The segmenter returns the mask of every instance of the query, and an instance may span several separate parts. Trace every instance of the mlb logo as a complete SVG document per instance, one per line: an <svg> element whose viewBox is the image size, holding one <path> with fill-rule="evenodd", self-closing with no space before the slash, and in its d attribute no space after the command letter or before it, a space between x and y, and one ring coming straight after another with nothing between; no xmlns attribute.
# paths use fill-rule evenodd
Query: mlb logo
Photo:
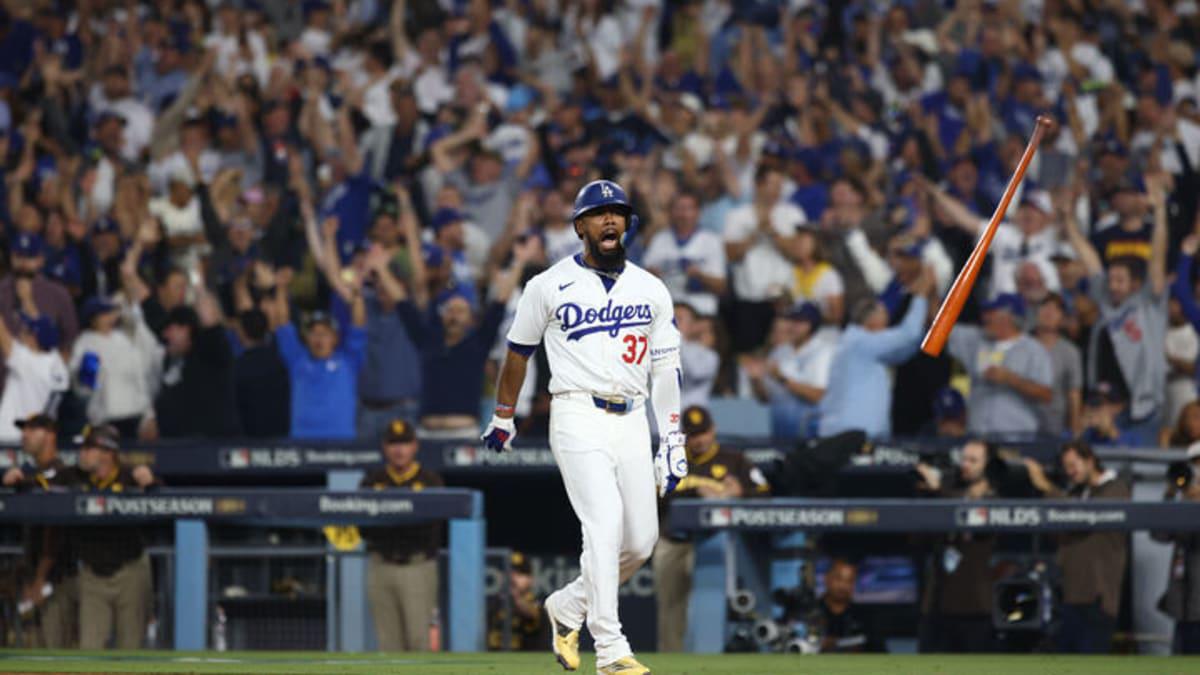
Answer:
<svg viewBox="0 0 1200 675"><path fill-rule="evenodd" d="M85 500L84 511L85 515L105 515L105 503L106 501L104 497L90 497Z"/></svg>
<svg viewBox="0 0 1200 675"><path fill-rule="evenodd" d="M478 451L476 447L472 446L461 446L456 448L452 452L452 464L460 466L474 466L478 455Z"/></svg>
<svg viewBox="0 0 1200 675"><path fill-rule="evenodd" d="M708 512L707 525L714 527L726 527L732 524L732 509L727 507L710 509Z"/></svg>
<svg viewBox="0 0 1200 675"><path fill-rule="evenodd" d="M246 449L235 449L229 451L226 458L226 463L228 467L238 469L250 467L250 452Z"/></svg>
<svg viewBox="0 0 1200 675"><path fill-rule="evenodd" d="M977 526L985 526L988 522L988 509L985 507L970 507L959 512L959 523L968 527Z"/></svg>

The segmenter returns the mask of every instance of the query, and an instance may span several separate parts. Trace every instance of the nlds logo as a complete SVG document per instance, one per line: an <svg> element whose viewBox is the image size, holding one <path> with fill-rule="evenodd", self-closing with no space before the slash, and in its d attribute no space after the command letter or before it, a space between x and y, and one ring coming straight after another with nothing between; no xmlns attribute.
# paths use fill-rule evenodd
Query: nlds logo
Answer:
<svg viewBox="0 0 1200 675"><path fill-rule="evenodd" d="M974 527L1038 526L1041 522L1041 511L1035 507L981 507L960 508L956 513L956 522L959 526Z"/></svg>

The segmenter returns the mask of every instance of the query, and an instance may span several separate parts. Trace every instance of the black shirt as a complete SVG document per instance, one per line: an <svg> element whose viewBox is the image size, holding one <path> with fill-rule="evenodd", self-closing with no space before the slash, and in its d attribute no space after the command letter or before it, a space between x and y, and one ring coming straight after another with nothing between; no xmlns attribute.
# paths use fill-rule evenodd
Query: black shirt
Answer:
<svg viewBox="0 0 1200 675"><path fill-rule="evenodd" d="M241 422L243 432L246 436L276 438L288 436L290 424L290 383L285 365L273 343L249 348L238 357L234 364L234 385L238 416Z"/></svg>
<svg viewBox="0 0 1200 675"><path fill-rule="evenodd" d="M829 652L864 651L867 647L867 638L864 624L859 615L858 608L851 603L842 613L835 613L827 604L824 596L818 603L818 618L820 634L822 639L822 651Z"/></svg>
<svg viewBox="0 0 1200 675"><path fill-rule="evenodd" d="M155 408L160 434L165 438L196 437L229 437L238 435L240 430L234 398L232 353L223 326L217 325L200 329L195 333L191 351L183 357L165 356L161 378L161 387L155 403Z"/></svg>
<svg viewBox="0 0 1200 675"><path fill-rule="evenodd" d="M422 554L429 559L435 559L442 542L443 523L438 522L424 524L371 527L360 527L360 533L367 543L368 551L381 554L387 560L404 564L414 555ZM360 488L372 488L377 490L392 489L419 491L427 487L444 487L444 482L436 472L425 468L415 461L404 473L398 473L386 465L368 472L360 483Z"/></svg>
<svg viewBox="0 0 1200 675"><path fill-rule="evenodd" d="M146 549L140 526L136 525L88 525L70 528L69 536L79 558L94 574L104 577L112 576L124 565L140 558ZM105 494L142 493L142 489L133 478L131 469L121 466L114 477L107 481L96 481L90 475L76 467L69 467L58 474L57 483L76 492Z"/></svg>
<svg viewBox="0 0 1200 675"><path fill-rule="evenodd" d="M68 527L48 525L30 525L23 528L22 535L25 557L30 569L36 569L40 560L47 556L53 556L54 562L47 576L47 581L56 585L63 579L75 574L77 567L77 558L68 535ZM55 458L48 467L27 476L15 486L18 491L51 491L65 482L64 473L76 471L63 464L62 459Z"/></svg>
<svg viewBox="0 0 1200 675"><path fill-rule="evenodd" d="M442 325L438 316L422 316L413 302L405 301L397 304L397 311L414 343L420 351L423 377L422 382L421 415L467 414L477 418L479 411L479 402L483 387L484 365L494 344L506 311L505 304L494 302L487 305L478 326L452 347L446 345Z"/></svg>
<svg viewBox="0 0 1200 675"><path fill-rule="evenodd" d="M1144 222L1139 229L1128 231L1118 224L1106 228L1094 234L1090 240L1106 266L1118 258L1137 258L1148 261L1150 257L1150 244L1153 228L1152 223Z"/></svg>

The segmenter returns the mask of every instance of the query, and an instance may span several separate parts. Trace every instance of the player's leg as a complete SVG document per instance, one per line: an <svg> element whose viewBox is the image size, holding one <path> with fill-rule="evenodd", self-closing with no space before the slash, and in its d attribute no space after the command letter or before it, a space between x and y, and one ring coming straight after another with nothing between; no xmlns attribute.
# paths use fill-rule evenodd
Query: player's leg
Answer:
<svg viewBox="0 0 1200 675"><path fill-rule="evenodd" d="M367 592L368 602L374 624L379 650L389 652L402 650L402 629L398 601L393 589L387 578L388 566L379 554L372 553L368 556L367 569Z"/></svg>
<svg viewBox="0 0 1200 675"><path fill-rule="evenodd" d="M71 576L54 586L54 592L42 607L40 620L43 643L47 649L64 649L73 646L69 643L70 627L73 622L69 613L76 608L72 605L66 584L71 580Z"/></svg>
<svg viewBox="0 0 1200 675"><path fill-rule="evenodd" d="M586 615L587 624L595 642L598 663L605 663L630 654L628 643L622 634L617 608L623 512L622 495L618 485L618 469L610 449L620 440L611 416L579 402L555 400L557 419L552 416L552 436L556 441L555 454L569 499L580 522L583 535L583 553L581 557L581 576L550 597L548 604L563 612L562 617L569 621Z"/></svg>
<svg viewBox="0 0 1200 675"><path fill-rule="evenodd" d="M408 648L414 651L429 651L431 647L430 642L430 627L437 601L438 587L437 560L428 560L404 566L402 574L404 589L403 602L401 606Z"/></svg>
<svg viewBox="0 0 1200 675"><path fill-rule="evenodd" d="M80 573L80 648L87 650L97 650L105 648L112 630L113 610L113 589L108 579L94 574L85 565Z"/></svg>
<svg viewBox="0 0 1200 675"><path fill-rule="evenodd" d="M620 559L620 580L623 584L636 573L650 557L658 538L657 496L651 451L648 419L643 410L639 409L621 417L616 427L620 435L615 447L618 457L618 486L622 496L622 535Z"/></svg>
<svg viewBox="0 0 1200 675"><path fill-rule="evenodd" d="M691 588L694 553L693 545L689 542L676 542L664 537L659 540L654 552L652 562L655 580L654 584L657 604L657 648L659 652L678 652L683 650L687 624L687 613Z"/></svg>
<svg viewBox="0 0 1200 675"><path fill-rule="evenodd" d="M114 577L114 584L117 588L115 607L116 634L115 643L117 648L128 650L141 648L145 639L147 624L152 597L152 577L148 556L144 555L140 558L123 566Z"/></svg>

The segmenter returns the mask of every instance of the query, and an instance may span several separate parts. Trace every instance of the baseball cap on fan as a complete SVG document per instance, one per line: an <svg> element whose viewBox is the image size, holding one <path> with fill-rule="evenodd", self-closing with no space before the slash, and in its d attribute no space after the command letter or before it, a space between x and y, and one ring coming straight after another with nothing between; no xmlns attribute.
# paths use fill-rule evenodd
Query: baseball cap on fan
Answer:
<svg viewBox="0 0 1200 675"><path fill-rule="evenodd" d="M81 447L99 448L113 452L120 452L120 434L114 426L107 424L85 427L82 437L77 440Z"/></svg>
<svg viewBox="0 0 1200 675"><path fill-rule="evenodd" d="M681 427L684 434L688 436L705 433L709 431L713 428L713 421L711 415L707 409L701 406L694 405L686 408L682 413L682 422Z"/></svg>
<svg viewBox="0 0 1200 675"><path fill-rule="evenodd" d="M1030 189L1025 194L1021 203L1023 205L1028 205L1039 210L1044 214L1049 215L1053 213L1053 209L1051 197L1047 191L1039 189Z"/></svg>
<svg viewBox="0 0 1200 675"><path fill-rule="evenodd" d="M30 429L38 428L50 430L57 430L56 420L52 417L44 413L36 413L23 419L15 421L15 426L20 429L32 428Z"/></svg>
<svg viewBox="0 0 1200 675"><path fill-rule="evenodd" d="M416 441L415 427L409 422L403 419L394 419L388 426L384 438L385 443L409 443Z"/></svg>
<svg viewBox="0 0 1200 675"><path fill-rule="evenodd" d="M44 246L43 241L39 235L27 232L21 232L13 238L11 251L13 255L24 257L37 257L42 255Z"/></svg>

